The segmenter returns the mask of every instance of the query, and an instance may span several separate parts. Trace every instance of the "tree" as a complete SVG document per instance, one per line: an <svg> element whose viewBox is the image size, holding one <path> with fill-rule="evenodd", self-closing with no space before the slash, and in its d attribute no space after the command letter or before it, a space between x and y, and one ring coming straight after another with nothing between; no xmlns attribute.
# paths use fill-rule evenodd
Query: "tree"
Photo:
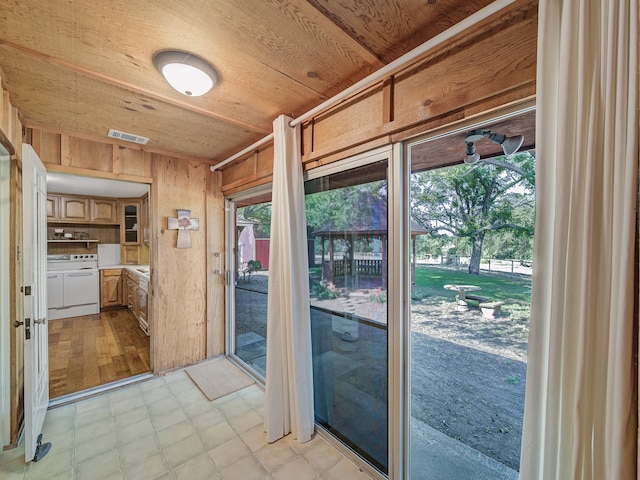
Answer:
<svg viewBox="0 0 640 480"><path fill-rule="evenodd" d="M478 274L484 239L488 233L504 230L509 231L516 236L526 236L530 238L533 233L533 219L535 176L535 156L528 152L511 156L485 160L473 165L463 165L416 173L412 177L412 198L411 203L412 215L435 236L451 236L468 239L471 244L471 256L468 273Z"/></svg>

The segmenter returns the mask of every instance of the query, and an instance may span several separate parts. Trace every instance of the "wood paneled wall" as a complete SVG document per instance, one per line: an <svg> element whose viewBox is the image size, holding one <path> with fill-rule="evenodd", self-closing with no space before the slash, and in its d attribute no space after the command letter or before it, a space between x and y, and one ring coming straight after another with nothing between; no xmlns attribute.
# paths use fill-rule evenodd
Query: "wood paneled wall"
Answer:
<svg viewBox="0 0 640 480"><path fill-rule="evenodd" d="M207 249L224 252L224 198L219 189L219 182L211 182L210 162L148 152L118 144L31 129L28 136L48 170L59 172L150 183L151 253L152 280L149 311L152 319L152 362L155 373L161 373L197 362L224 352L224 283L222 277L206 275L213 270L211 263L219 260L210 258ZM176 230L167 230L167 217L176 217L176 209L190 209L192 217L200 220L200 230L191 232L192 249L176 249ZM207 310L207 297L213 302L214 308ZM213 229L207 223L211 214L213 219Z"/></svg>
<svg viewBox="0 0 640 480"><path fill-rule="evenodd" d="M537 36L537 1L519 0L509 7L458 36L452 41L428 53L416 61L331 108L314 116L302 125L302 158L306 170L387 144L399 141L515 104L535 99ZM267 144L222 169L222 190L227 195L272 181L273 145Z"/></svg>
<svg viewBox="0 0 640 480"><path fill-rule="evenodd" d="M23 268L22 255L17 255L18 247L22 251L22 178L21 165L22 143L22 124L19 118L17 109L13 106L8 92L4 87L0 77L0 143L11 153L10 178L10 230L9 234L10 268L9 276L10 280L10 317L4 320L11 324L16 320L20 320L24 317L23 310L22 294L19 286L23 284ZM22 328L10 328L10 403L9 407L11 419L10 443L16 446L24 416L24 407L23 403L24 393L24 332ZM4 351L0 355L5 355Z"/></svg>
<svg viewBox="0 0 640 480"><path fill-rule="evenodd" d="M155 371L162 372L195 363L206 358L207 272L207 220L206 216L207 178L210 174L208 165L154 154L153 162L154 191L152 197L152 284L152 333ZM199 218L199 231L190 231L192 248L176 249L178 231L167 229L167 217L176 217L176 209L190 209L191 218Z"/></svg>

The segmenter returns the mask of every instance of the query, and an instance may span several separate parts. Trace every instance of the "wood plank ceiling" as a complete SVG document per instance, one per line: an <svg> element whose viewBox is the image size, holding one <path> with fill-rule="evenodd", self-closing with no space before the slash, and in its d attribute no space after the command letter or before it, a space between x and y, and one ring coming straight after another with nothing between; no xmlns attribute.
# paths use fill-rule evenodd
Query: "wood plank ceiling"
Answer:
<svg viewBox="0 0 640 480"><path fill-rule="evenodd" d="M186 0L179 2L164 0L106 0L98 3L79 0L0 0L0 75L26 127L37 127L64 134L103 138L111 128L151 138L148 148L220 161L271 132L273 120L280 114L298 116L488 4L491 0L315 0ZM171 89L151 63L155 52L165 49L187 50L209 60L221 73L221 84L203 97L186 97Z"/></svg>

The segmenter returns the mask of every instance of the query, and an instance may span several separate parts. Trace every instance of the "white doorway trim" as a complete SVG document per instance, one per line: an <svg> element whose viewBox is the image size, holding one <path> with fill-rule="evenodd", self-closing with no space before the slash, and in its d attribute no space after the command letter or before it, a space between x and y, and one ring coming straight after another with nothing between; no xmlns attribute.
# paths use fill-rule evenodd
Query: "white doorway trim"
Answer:
<svg viewBox="0 0 640 480"><path fill-rule="evenodd" d="M9 445L11 440L11 427L10 394L11 390L10 377L10 338L11 334L10 317L10 240L9 236L10 226L10 157L5 149L0 144L0 353L0 448Z"/></svg>

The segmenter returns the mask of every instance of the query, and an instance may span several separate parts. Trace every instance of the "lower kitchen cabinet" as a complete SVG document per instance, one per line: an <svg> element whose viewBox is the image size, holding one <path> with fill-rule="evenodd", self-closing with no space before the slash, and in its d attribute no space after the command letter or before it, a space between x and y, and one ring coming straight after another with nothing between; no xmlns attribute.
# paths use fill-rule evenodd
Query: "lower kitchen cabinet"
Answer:
<svg viewBox="0 0 640 480"><path fill-rule="evenodd" d="M122 269L105 269L100 272L101 279L100 300L100 308L120 307L124 305L123 294L123 282Z"/></svg>
<svg viewBox="0 0 640 480"><path fill-rule="evenodd" d="M149 336L148 313L148 284L147 280L130 271L125 269L124 272L124 287L126 294L126 304L137 320L141 329Z"/></svg>

